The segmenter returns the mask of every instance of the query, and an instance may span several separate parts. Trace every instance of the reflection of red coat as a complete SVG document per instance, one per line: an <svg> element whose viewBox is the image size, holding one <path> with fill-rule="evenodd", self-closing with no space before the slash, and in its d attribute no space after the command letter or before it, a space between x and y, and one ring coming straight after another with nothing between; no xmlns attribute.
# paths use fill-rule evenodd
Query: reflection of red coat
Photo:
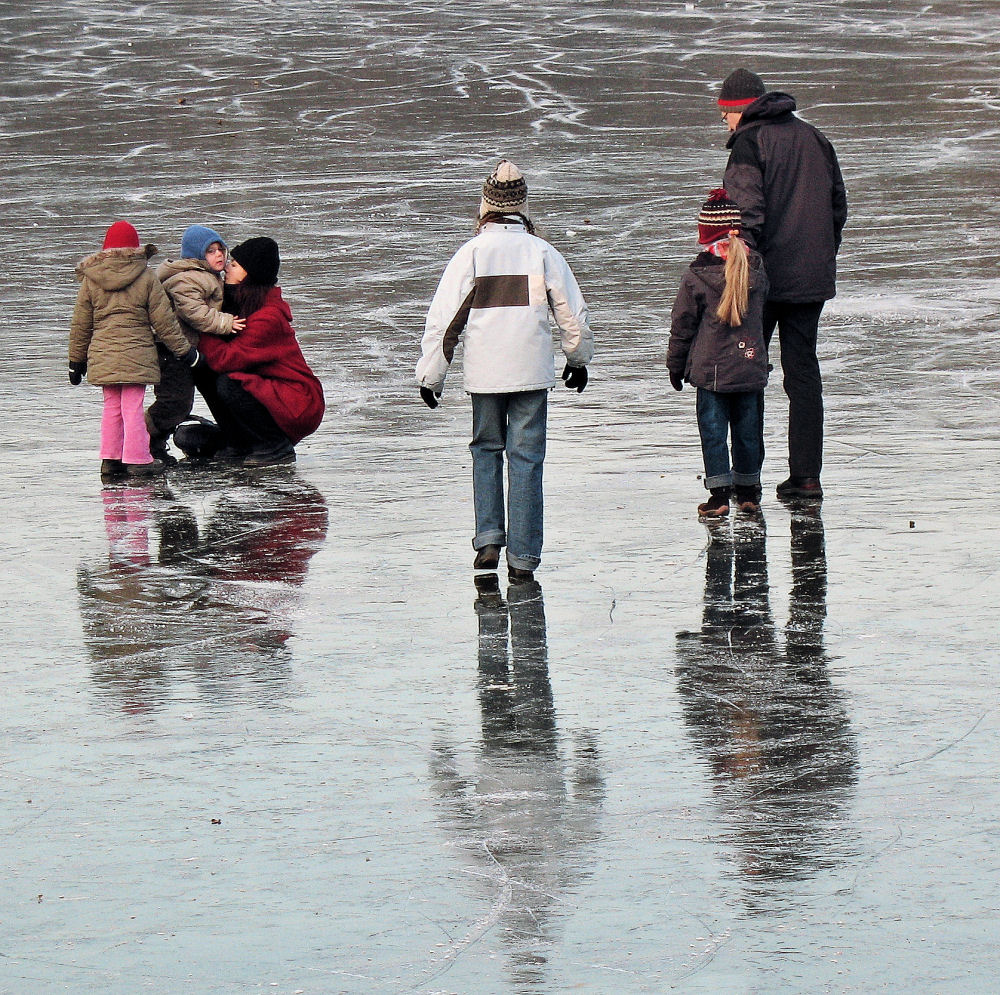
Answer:
<svg viewBox="0 0 1000 995"><path fill-rule="evenodd" d="M214 336L203 336L199 346L209 367L219 373L225 373L238 382L266 408L277 424L294 444L314 432L321 422L326 407L321 384L306 362L291 324L291 313L277 286L268 291L263 306L247 318L245 329L229 340Z"/></svg>

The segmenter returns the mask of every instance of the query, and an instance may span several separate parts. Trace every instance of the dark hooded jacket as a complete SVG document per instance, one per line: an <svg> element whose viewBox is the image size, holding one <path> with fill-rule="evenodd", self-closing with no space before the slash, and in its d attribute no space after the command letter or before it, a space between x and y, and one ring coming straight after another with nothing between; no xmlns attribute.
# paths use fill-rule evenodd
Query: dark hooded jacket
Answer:
<svg viewBox="0 0 1000 995"><path fill-rule="evenodd" d="M821 132L795 116L796 100L785 93L767 92L745 110L727 145L731 152L723 182L730 197L740 206L745 238L762 253L770 284L769 301L796 303L825 301L835 296L836 258L848 213L845 187L834 148Z"/></svg>
<svg viewBox="0 0 1000 995"><path fill-rule="evenodd" d="M709 252L700 253L683 276L672 310L667 360L668 369L697 387L723 393L758 391L763 389L768 380L768 362L762 327L763 305L768 292L768 279L760 254L750 250L750 288L746 315L740 326L729 326L716 315L725 283L725 261Z"/></svg>

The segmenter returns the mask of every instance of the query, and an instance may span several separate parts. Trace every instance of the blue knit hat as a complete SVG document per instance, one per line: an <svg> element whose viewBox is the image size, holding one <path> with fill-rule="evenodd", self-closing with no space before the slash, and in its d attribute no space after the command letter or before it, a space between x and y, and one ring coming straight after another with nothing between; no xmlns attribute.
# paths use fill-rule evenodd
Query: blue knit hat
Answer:
<svg viewBox="0 0 1000 995"><path fill-rule="evenodd" d="M200 225L192 225L186 229L182 236L181 249L181 257L187 259L204 259L207 252L212 243L217 242L221 244L224 249L228 248L227 243L219 234L209 227Z"/></svg>

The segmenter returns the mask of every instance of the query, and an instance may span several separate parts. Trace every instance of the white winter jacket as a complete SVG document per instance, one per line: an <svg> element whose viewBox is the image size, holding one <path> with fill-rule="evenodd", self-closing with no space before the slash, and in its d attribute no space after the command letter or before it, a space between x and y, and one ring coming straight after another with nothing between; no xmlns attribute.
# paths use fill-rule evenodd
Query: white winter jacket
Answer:
<svg viewBox="0 0 1000 995"><path fill-rule="evenodd" d="M462 246L448 264L431 303L422 340L422 355L415 370L419 385L441 391L459 339L464 334L464 386L468 393L504 393L552 388L556 384L549 310L560 329L562 350L570 366L586 366L593 357L594 348L587 307L575 278L563 256L544 240L528 233L520 222L486 224L481 232Z"/></svg>

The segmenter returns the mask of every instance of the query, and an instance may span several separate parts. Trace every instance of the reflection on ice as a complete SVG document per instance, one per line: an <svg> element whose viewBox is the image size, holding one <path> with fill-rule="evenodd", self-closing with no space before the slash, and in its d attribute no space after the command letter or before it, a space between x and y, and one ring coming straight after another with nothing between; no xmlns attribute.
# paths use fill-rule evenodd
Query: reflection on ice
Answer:
<svg viewBox="0 0 1000 995"><path fill-rule="evenodd" d="M829 679L823 644L823 628L826 615L827 573L823 523L817 506L794 508L791 523L792 582L787 626L782 640L773 620L769 591L764 518L711 523L706 562L703 620L700 632L677 634L677 676L684 717L695 745L708 764L723 823L739 871L759 898L768 893L766 881L802 877L850 856L853 851L848 831L850 798L857 782L857 745L842 698Z"/></svg>
<svg viewBox="0 0 1000 995"><path fill-rule="evenodd" d="M594 735L578 736L568 757L561 746L548 670L546 626L542 590L537 582L509 586L505 601L493 574L477 578L478 679L482 737L475 757L465 760L456 746L442 735L435 744L431 759L431 772L440 804L442 822L452 837L470 878L492 906L463 941L453 946L449 956L458 957L469 942L494 931L499 935L514 991L551 990L545 966L557 934L558 910L564 896L580 886L592 859L590 845L599 838L598 819L604 795L604 782Z"/></svg>
<svg viewBox="0 0 1000 995"><path fill-rule="evenodd" d="M328 519L326 501L316 489L293 474L243 486L186 473L184 492L160 485L106 487L102 494L110 565L79 564L77 585L86 644L93 663L92 675L97 689L130 711L146 711L170 697L170 680L182 673L198 681L211 680L214 695L241 681L268 685L270 695L282 679L297 596L312 557L325 541Z"/></svg>

